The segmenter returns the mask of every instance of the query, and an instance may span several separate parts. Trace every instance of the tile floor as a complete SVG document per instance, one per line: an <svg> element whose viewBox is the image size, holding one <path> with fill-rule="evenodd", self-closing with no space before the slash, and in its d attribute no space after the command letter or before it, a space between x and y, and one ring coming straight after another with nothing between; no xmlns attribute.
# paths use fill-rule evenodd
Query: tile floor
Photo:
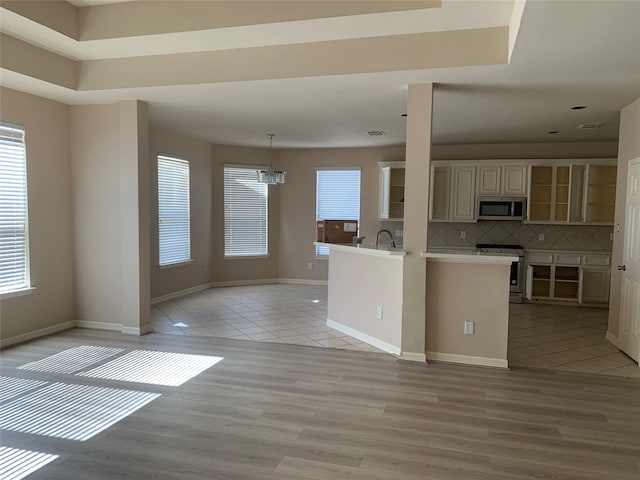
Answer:
<svg viewBox="0 0 640 480"><path fill-rule="evenodd" d="M608 309L536 304L510 304L510 313L508 355L509 365L611 375L640 378L640 369L636 363L606 340Z"/></svg>
<svg viewBox="0 0 640 480"><path fill-rule="evenodd" d="M214 288L157 304L152 307L152 318L154 331L168 334L222 337L236 339L293 344L354 350L380 352L380 350L326 326L327 310L327 286L274 284L266 285Z"/></svg>
<svg viewBox="0 0 640 480"><path fill-rule="evenodd" d="M257 341L284 343L366 351L380 351L371 346L326 326L327 286L274 284L267 285L214 288L154 305L152 311L154 331L167 334L220 337ZM640 378L640 367L612 345L605 338L608 310L604 309L534 304L510 304L510 319L508 357L510 366L553 369Z"/></svg>

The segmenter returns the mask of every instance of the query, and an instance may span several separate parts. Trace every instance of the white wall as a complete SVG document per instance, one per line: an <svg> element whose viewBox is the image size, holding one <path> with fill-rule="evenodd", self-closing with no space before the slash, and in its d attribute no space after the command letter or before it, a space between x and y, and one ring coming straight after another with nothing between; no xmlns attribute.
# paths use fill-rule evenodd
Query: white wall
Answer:
<svg viewBox="0 0 640 480"><path fill-rule="evenodd" d="M74 320L74 291L73 254L69 146L69 106L12 90L1 88L0 119L7 122L23 125L26 131L26 143L29 213L30 257L32 284L37 288L32 295L2 300L0 304L0 337L2 341L42 329L53 328L57 325Z"/></svg>

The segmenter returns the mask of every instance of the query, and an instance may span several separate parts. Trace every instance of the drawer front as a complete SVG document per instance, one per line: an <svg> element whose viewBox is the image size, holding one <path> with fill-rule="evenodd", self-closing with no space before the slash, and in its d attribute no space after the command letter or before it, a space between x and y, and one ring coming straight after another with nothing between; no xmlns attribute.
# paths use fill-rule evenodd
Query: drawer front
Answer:
<svg viewBox="0 0 640 480"><path fill-rule="evenodd" d="M573 265L580 265L582 261L582 256L577 254L555 254L555 263Z"/></svg>
<svg viewBox="0 0 640 480"><path fill-rule="evenodd" d="M611 262L611 257L608 255L583 255L583 264L590 266L610 266Z"/></svg>
<svg viewBox="0 0 640 480"><path fill-rule="evenodd" d="M531 264L536 263L545 263L549 264L553 263L553 255L550 253L527 253L527 263Z"/></svg>

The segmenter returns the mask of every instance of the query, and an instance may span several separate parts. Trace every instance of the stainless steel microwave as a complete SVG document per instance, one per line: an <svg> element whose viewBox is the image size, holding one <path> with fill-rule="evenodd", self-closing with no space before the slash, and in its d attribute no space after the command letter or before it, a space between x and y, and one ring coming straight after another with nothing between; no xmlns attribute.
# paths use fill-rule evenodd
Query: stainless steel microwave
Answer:
<svg viewBox="0 0 640 480"><path fill-rule="evenodd" d="M526 197L505 197L483 196L479 196L477 200L477 220L522 220L525 218L526 206Z"/></svg>

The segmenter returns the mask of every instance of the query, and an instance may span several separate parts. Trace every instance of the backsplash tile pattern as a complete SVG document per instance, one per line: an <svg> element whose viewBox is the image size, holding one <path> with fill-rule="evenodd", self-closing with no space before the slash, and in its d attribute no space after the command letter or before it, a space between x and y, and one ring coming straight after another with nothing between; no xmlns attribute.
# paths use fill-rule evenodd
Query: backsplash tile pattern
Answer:
<svg viewBox="0 0 640 480"><path fill-rule="evenodd" d="M526 224L521 222L503 221L481 221L476 223L445 223L437 222L429 224L428 233L428 240L429 246L438 247L474 247L478 243L492 243L515 244L523 245L525 249L582 251L611 252L612 248L611 234L613 230L613 226L583 225L560 225ZM403 229L403 222L388 222L380 221L380 228L386 228L393 232ZM402 246L402 238L394 238L398 246ZM465 231L465 239L460 238L460 231ZM544 234L544 240L540 242L539 237L540 233Z"/></svg>

